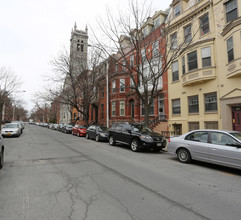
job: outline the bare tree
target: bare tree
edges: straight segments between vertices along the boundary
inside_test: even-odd
[[[71,59],[69,52],[65,49],[64,49],[58,53],[57,57],[52,60],[51,64],[53,68],[53,75],[46,78],[51,82],[52,86],[50,84],[44,93],[38,94],[36,96],[36,100],[43,100],[51,102],[58,100],[60,105],[66,105],[71,113],[74,107],[79,113],[83,115],[85,123],[88,125],[89,119],[89,108],[92,100],[94,99],[95,95],[96,78],[98,73],[96,68],[101,59],[101,50],[92,50],[89,55],[88,66],[79,59]]]
[[[7,100],[12,94],[16,93],[20,85],[20,82],[18,78],[10,68],[2,67],[0,69],[0,127],[2,123],[2,122],[4,107],[5,109],[5,104]]]
[[[133,84],[131,88],[139,98],[145,109],[145,124],[148,125],[150,109],[155,97],[159,96],[162,85],[162,77],[167,71],[175,60],[186,50],[191,42],[183,42],[179,44],[179,46],[174,48],[176,42],[168,38],[168,33],[165,27],[166,18],[168,17],[168,11],[163,11],[155,12],[160,14],[162,21],[158,24],[154,24],[150,17],[151,11],[151,7],[146,1],[142,2],[130,0],[128,10],[126,11],[119,11],[119,15],[115,16],[107,9],[107,23],[101,20],[99,22],[99,26],[102,33],[103,39],[93,33],[94,34],[97,47],[104,51],[107,57],[111,57],[114,61],[116,65],[116,70],[111,77],[115,77],[115,74],[118,73],[118,68],[132,79]],[[147,34],[146,32],[146,27],[151,28]]]

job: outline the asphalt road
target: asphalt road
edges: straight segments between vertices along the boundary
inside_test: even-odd
[[[203,163],[195,162],[191,164],[182,164],[174,157],[165,152],[157,153],[146,152],[138,153],[131,152],[128,148],[122,145],[113,147],[108,144],[66,134],[33,125],[27,125],[22,136],[18,138],[5,138],[4,142],[6,147],[4,168],[0,172],[0,220],[25,220],[34,219],[65,220],[69,219],[84,220],[127,220],[131,219],[144,220],[178,220],[215,219],[219,220],[226,219],[241,220],[241,171]]]

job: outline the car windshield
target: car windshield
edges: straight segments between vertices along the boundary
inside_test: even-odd
[[[71,125],[66,125],[66,127],[74,127]]]
[[[138,132],[140,132],[144,134],[147,133],[153,132],[149,127],[142,125],[134,125],[133,127],[133,131]]]
[[[84,126],[79,126],[80,129],[86,129],[86,127]]]
[[[230,133],[230,134],[241,141],[241,133],[239,132],[232,132],[234,133]]]
[[[18,124],[7,124],[2,128],[18,128]]]
[[[100,131],[108,131],[108,128],[103,126],[102,126],[97,129]]]

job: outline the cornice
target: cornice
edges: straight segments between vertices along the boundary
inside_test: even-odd
[[[194,47],[201,45],[205,43],[214,41],[215,40],[214,36],[213,38],[204,39],[204,40],[197,41],[191,44],[187,47],[186,46],[184,50],[183,53],[188,50]]]
[[[221,36],[223,36],[223,37],[228,33],[234,28],[239,25],[241,25],[241,16],[239,17],[235,20],[234,20],[226,25],[225,29],[224,27],[222,34],[221,32]]]
[[[193,20],[193,18],[197,16],[201,13],[205,11],[212,6],[212,2],[209,1],[199,7],[193,11],[191,10],[193,7],[187,10],[190,10],[190,13],[189,13],[185,16],[179,20],[178,20],[172,24],[168,26],[168,24],[167,23],[166,28],[168,32],[172,32],[173,31],[179,27],[184,25],[186,23],[192,20]]]

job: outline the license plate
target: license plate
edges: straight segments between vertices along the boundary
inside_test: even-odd
[[[162,146],[162,143],[157,143],[157,146]]]
[[[7,135],[11,135],[11,133],[7,133]]]

